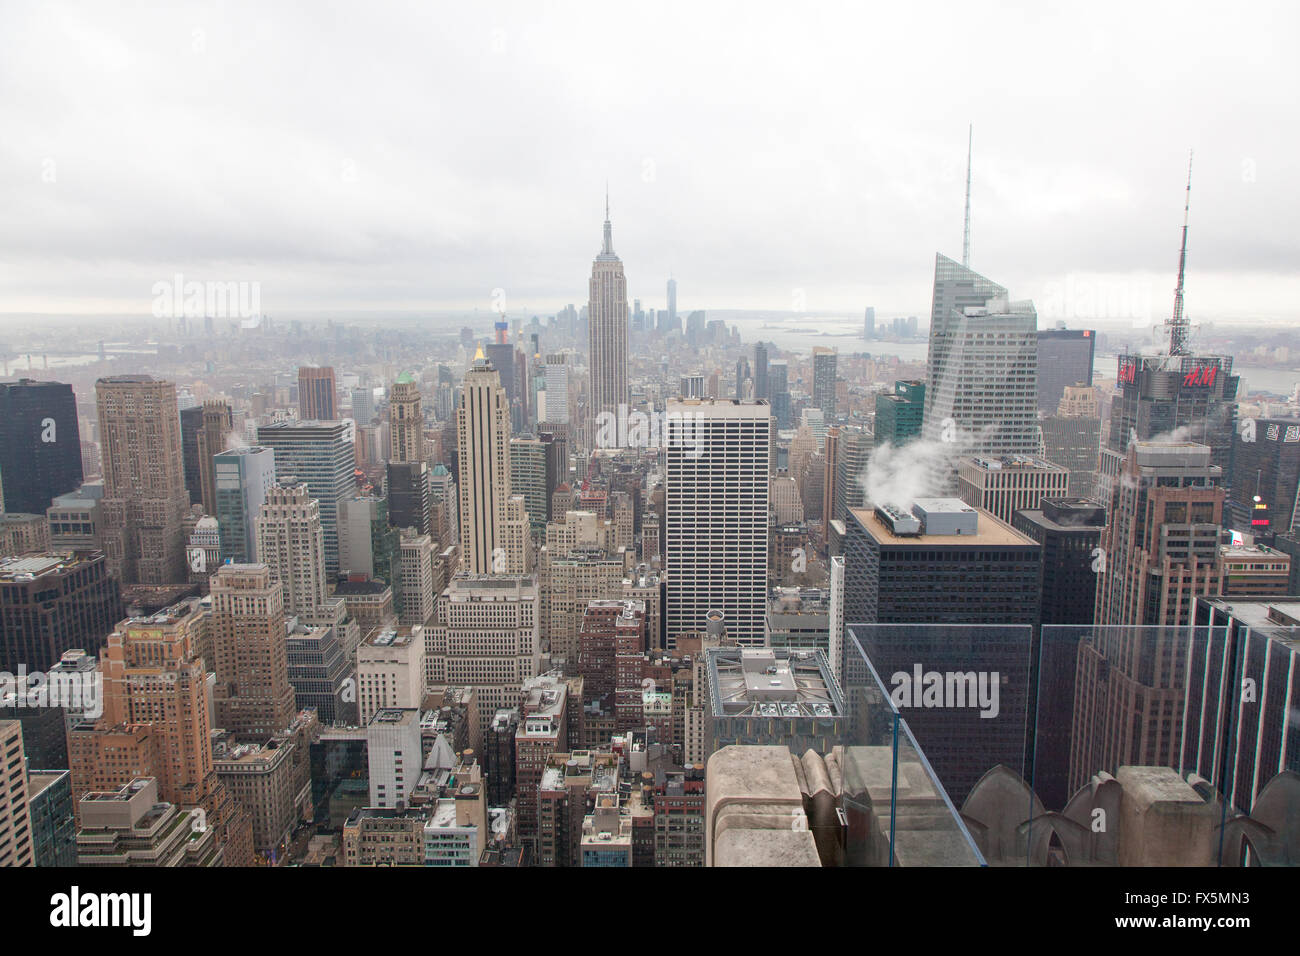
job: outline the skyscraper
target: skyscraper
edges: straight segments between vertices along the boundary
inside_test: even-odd
[[[607,198],[602,250],[594,260],[590,282],[589,315],[591,404],[589,410],[591,438],[588,444],[593,446],[599,423],[599,416],[606,413],[617,416],[619,407],[628,402],[628,329],[626,281],[621,260],[614,253]],[[675,284],[670,281],[671,294],[675,303]]]
[[[310,496],[308,486],[291,478],[284,478],[269,488],[256,521],[258,558],[284,586],[282,604],[290,615],[311,615],[325,602],[328,592],[324,553],[324,539],[318,501]]]
[[[338,536],[337,525],[339,501],[356,494],[355,463],[350,424],[338,421],[281,421],[258,428],[258,444],[274,449],[277,479],[291,476],[306,484],[311,496],[317,499],[324,538],[326,570],[331,574],[338,572]]]
[[[435,534],[441,542],[442,537],[433,526],[431,475],[426,460],[400,462],[389,462],[386,466],[386,484],[389,522],[396,528],[413,528],[422,534]]]
[[[24,756],[21,725],[15,721],[0,721],[0,867],[35,866],[34,845],[28,791],[28,776]]]
[[[296,713],[294,690],[288,677],[284,595],[285,589],[266,564],[225,565],[210,578],[213,613],[212,667],[216,675],[214,702],[216,724],[242,740],[260,743],[290,726]]]
[[[769,360],[767,375],[767,388],[772,416],[776,421],[778,428],[790,428],[792,421],[792,410],[788,384],[788,364],[786,360]]]
[[[144,375],[129,375],[99,379],[96,388],[105,485],[103,505],[105,549],[111,570],[126,584],[158,585],[185,581],[184,542],[181,524],[190,507],[182,463],[180,426],[175,384]]]
[[[352,417],[358,427],[369,425],[375,417],[375,401],[374,390],[368,387],[351,389]]]
[[[916,673],[912,700],[898,702],[909,725],[948,793],[962,801],[978,779],[996,764],[1021,769],[1026,747],[1026,716],[1033,713],[1032,625],[1037,624],[1040,545],[984,512],[953,499],[917,499],[910,512],[889,506],[850,510],[845,543],[845,619],[877,673],[899,688],[899,679]],[[920,698],[921,671],[983,673],[1000,683],[1000,709],[996,713],[965,708],[925,708]],[[844,672],[852,675],[854,655],[849,655]]]
[[[436,464],[429,474],[427,485],[429,490],[430,524],[431,530],[428,532],[440,546],[445,548],[459,541],[460,530],[459,513],[459,495],[455,479],[445,464]]]
[[[1078,647],[1069,793],[1074,791],[1099,770],[1111,772],[1124,765],[1178,767],[1184,710],[1183,690],[1190,647],[1206,640],[1186,627],[1194,622],[1197,598],[1219,593],[1222,564],[1218,539],[1224,498],[1221,469],[1212,463],[1211,448],[1201,444],[1135,442],[1126,453],[1121,479],[1114,484],[1099,558],[1094,633]]]
[[[301,421],[334,421],[338,419],[335,391],[335,370],[331,367],[304,367],[299,367],[299,416]]]
[[[1229,505],[1234,529],[1254,534],[1291,531],[1300,519],[1297,506],[1300,483],[1300,418],[1262,418],[1244,425],[1235,432],[1232,460],[1233,477]]]
[[[98,719],[79,719],[67,730],[72,794],[78,799],[88,792],[120,788],[139,776],[155,777],[161,798],[186,810],[202,808],[207,825],[225,848],[226,865],[250,865],[252,849],[247,815],[216,776],[212,761],[210,705],[204,645],[210,621],[200,602],[185,601],[144,617],[129,618],[116,625],[99,660],[98,671],[103,683],[102,714]]]
[[[768,366],[769,354],[768,347],[762,342],[758,342],[755,347],[754,376],[754,399],[770,400],[771,397],[768,392]]]
[[[927,436],[931,430],[930,421],[935,418],[933,429],[937,436],[943,416],[936,416],[932,410],[936,397],[937,383],[945,379],[949,355],[954,344],[960,341],[956,336],[956,328],[966,307],[982,307],[993,299],[1007,297],[1007,289],[937,252],[929,334],[929,346],[927,360],[927,383],[925,413]]]
[[[812,404],[822,410],[824,418],[827,423],[833,422],[837,415],[836,381],[837,377],[837,354],[834,349],[818,346],[812,351],[813,379]]]
[[[402,534],[399,540],[398,574],[400,578],[400,589],[401,603],[396,608],[401,624],[408,626],[424,626],[432,617],[437,593],[443,588],[443,582],[435,578],[435,563],[437,559],[433,538],[426,534],[412,535]]]
[[[512,425],[516,424],[516,410],[522,400],[519,376],[523,363],[517,349],[506,340],[506,322],[497,322],[499,341],[485,344],[483,351],[496,370],[510,410]]]
[[[1238,376],[1232,375],[1233,357],[1227,356],[1181,354],[1164,356],[1130,354],[1120,354],[1118,361],[1118,392],[1112,402],[1106,448],[1113,460],[1124,455],[1132,440],[1145,442],[1167,437],[1179,428],[1179,439],[1206,444],[1211,448],[1213,464],[1223,469],[1225,484],[1231,475],[1233,437],[1236,428]]]
[[[1044,498],[1061,498],[1068,494],[1069,473],[1065,468],[1042,459],[1028,456],[1010,456],[1001,458],[965,457],[958,460],[958,496],[966,503],[987,511],[1005,523],[1012,524],[1015,512],[1038,508]]]
[[[561,354],[547,355],[544,369],[545,395],[545,415],[538,415],[538,420],[553,424],[568,424],[570,420],[568,396],[569,383],[568,368],[565,355]]]
[[[670,277],[667,283],[667,304],[668,320],[672,326],[675,326],[677,315],[677,283],[675,278]],[[608,208],[607,210],[607,220],[608,218]]]
[[[887,505],[851,510],[846,522],[845,623],[904,623],[1037,624],[1038,615],[1037,589],[1041,548],[1033,540],[958,499],[917,499],[910,512]]]
[[[926,391],[926,384],[918,381],[895,381],[893,393],[879,393],[876,397],[876,413],[874,433],[874,445],[878,446],[888,441],[895,448],[920,435],[922,430]]]
[[[1034,455],[1041,454],[1041,435],[1037,420],[1037,365],[1036,314],[1032,303],[993,299],[985,306],[968,306],[960,313],[954,311],[945,323],[941,335],[931,335],[931,378],[925,391],[927,406],[922,435],[931,440],[955,441],[977,456]],[[943,291],[936,280],[936,297]]]
[[[821,537],[823,541],[829,541],[830,523],[836,516],[834,512],[834,503],[841,493],[838,487],[840,454],[840,444],[841,430],[837,427],[831,427],[827,432],[823,446],[824,463],[823,472],[822,514]]]
[[[1201,443],[1211,448],[1212,464],[1222,469],[1221,481],[1226,487],[1233,479],[1232,455],[1237,411],[1236,399],[1239,377],[1232,375],[1232,356],[1193,355],[1187,341],[1191,329],[1183,310],[1191,167],[1190,156],[1180,259],[1173,315],[1165,324],[1170,334],[1168,354],[1160,356],[1134,354],[1127,351],[1119,356],[1118,373],[1119,393],[1112,402],[1107,446],[1099,456],[1100,484],[1107,492],[1119,469],[1119,460],[1134,442],[1178,440]]]
[[[510,545],[511,493],[509,406],[497,372],[480,351],[464,380],[462,402],[457,411],[458,445],[460,468],[460,527],[462,568],[470,574],[521,573],[527,558]]]
[[[1067,386],[1092,386],[1096,337],[1093,330],[1069,330],[1062,327],[1037,332],[1038,362],[1038,410],[1049,415],[1056,413]]]
[[[4,486],[0,499],[0,510],[16,513],[44,514],[54,497],[76,490],[82,482],[81,448],[75,397],[71,385],[22,379],[17,382],[0,384],[0,485]]]
[[[863,507],[865,492],[861,479],[866,468],[873,446],[873,437],[860,426],[844,426],[840,430],[837,446],[836,475],[833,500],[822,503],[832,520],[847,521],[848,509]]]
[[[502,575],[480,576],[457,574],[438,598],[433,622],[426,629],[425,685],[472,686],[477,692],[480,736],[486,736],[493,717],[499,710],[518,705],[522,682],[536,674],[538,645],[538,587],[535,577]]]
[[[1094,568],[1105,523],[1105,507],[1085,498],[1043,499],[1039,509],[1018,511],[1014,516],[1013,528],[1042,545],[1039,586],[1041,625],[1072,625],[1076,627],[1047,630],[1038,645],[1037,684],[1039,689],[1036,722],[1034,730],[1034,790],[1048,806],[1065,806],[1074,791],[1068,789],[1079,643],[1094,619],[1097,572]]]
[[[1096,572],[1093,566],[1105,523],[1105,507],[1085,499],[1056,497],[1042,499],[1036,508],[1016,511],[1011,522],[1016,530],[1038,542],[1043,548],[1039,589],[1042,597],[1040,619],[1043,624],[1089,625],[1093,623],[1095,608]]]
[[[196,437],[201,498],[205,513],[216,516],[216,493],[212,458],[226,449],[233,422],[232,408],[223,401],[205,401],[202,406],[201,427]]]
[[[1096,594],[1096,623],[1100,626],[1185,625],[1190,622],[1196,596],[1218,594],[1221,566],[1219,536],[1224,500],[1222,469],[1213,463],[1210,447],[1190,442],[1163,443],[1139,442],[1131,446],[1125,458],[1122,478],[1112,490],[1106,529],[1101,542],[1104,558]]]
[[[370,578],[382,580],[391,586],[395,604],[401,605],[401,583],[398,571],[400,531],[389,526],[386,498],[372,496],[358,496],[340,501],[340,572],[365,575]]]
[[[59,662],[64,652],[79,648],[95,655],[122,614],[122,605],[117,582],[109,574],[104,556],[101,552],[47,553],[0,559],[0,671],[16,674],[21,666],[30,671],[47,672]]]
[[[666,617],[669,644],[682,634],[703,632],[708,611],[719,611],[724,615],[727,631],[740,644],[763,644],[767,594],[769,475],[771,435],[769,406],[764,402],[706,399],[667,403],[666,540],[665,555],[669,576]]]
[[[220,532],[221,558],[236,563],[247,563],[257,560],[257,536],[255,523],[270,488],[275,483],[275,457],[272,448],[252,446],[232,449],[213,455],[212,462],[215,502],[212,514],[218,522]]]
[[[1069,493],[1071,497],[1093,496],[1100,449],[1101,423],[1095,387],[1066,385],[1058,409],[1040,418],[1044,442],[1044,458],[1065,468],[1070,472]]]
[[[183,470],[188,493],[192,504],[202,503],[202,481],[200,473],[200,459],[198,447],[198,437],[203,425],[203,405],[196,405],[180,410]]]
[[[511,479],[511,491],[523,496],[531,527],[535,530],[543,530],[546,524],[550,498],[547,494],[547,471],[546,446],[537,438],[529,435],[510,439]]]
[[[424,440],[421,398],[418,385],[409,373],[399,375],[390,394],[389,407],[390,441],[389,462],[416,462],[424,460],[423,448]]]

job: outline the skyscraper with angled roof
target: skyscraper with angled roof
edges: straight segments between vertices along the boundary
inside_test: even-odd
[[[1037,420],[1037,315],[1032,302],[1009,302],[1006,289],[943,256],[937,255],[930,333],[923,437],[958,444],[963,452],[984,455],[1041,455],[1041,434]]]

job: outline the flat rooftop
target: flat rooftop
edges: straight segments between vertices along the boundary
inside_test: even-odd
[[[27,580],[82,563],[83,558],[74,552],[44,552],[0,559],[0,581],[16,581]]]
[[[1220,547],[1220,552],[1223,558],[1237,558],[1244,559],[1249,558],[1265,560],[1290,561],[1290,556],[1260,543],[1251,545],[1229,545]]]
[[[376,628],[365,638],[364,645],[370,647],[406,647],[411,645],[413,637],[412,627],[385,625]]]
[[[1063,467],[1039,457],[1027,455],[1010,455],[997,457],[975,456],[963,459],[963,463],[968,462],[981,469],[989,471],[1017,470],[1067,471]]]
[[[1285,629],[1292,626],[1282,622],[1279,618],[1300,622],[1300,597],[1284,597],[1277,600],[1223,597],[1210,597],[1206,596],[1202,599],[1231,613],[1236,620],[1252,628],[1265,629]],[[1279,613],[1270,618],[1270,611],[1274,609]]]
[[[930,546],[959,546],[965,548],[977,546],[1038,546],[1036,542],[1005,524],[988,512],[981,509],[975,509],[979,514],[978,530],[975,534],[952,535],[941,535],[927,534],[916,536],[896,536],[875,514],[872,508],[855,508],[849,510],[874,539],[882,545],[916,547],[921,543]],[[939,499],[922,499],[917,501],[933,502]],[[966,508],[972,507],[961,503]]]
[[[524,708],[526,713],[521,719],[521,734],[527,718],[558,716],[565,702],[568,686],[562,680],[544,675],[526,680],[522,687],[525,699]]]
[[[825,657],[820,651],[791,651],[767,648],[711,648],[708,652],[709,689],[714,717],[746,716],[780,718],[807,717],[828,718],[845,716],[844,703]]]

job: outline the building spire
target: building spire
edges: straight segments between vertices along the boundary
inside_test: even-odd
[[[970,222],[970,202],[973,135],[973,122],[968,129],[968,158],[965,203],[965,215],[963,241],[963,249],[962,264],[964,268],[969,268]]]
[[[1167,324],[1170,331],[1169,353],[1172,356],[1188,354],[1187,343],[1189,328],[1183,309],[1185,264],[1190,204],[1190,189],[1192,162],[1192,151],[1189,151],[1189,162],[1185,204],[1185,214],[1180,253],[1178,274],[1173,315]]]
[[[612,245],[612,228],[609,213],[609,200],[608,181],[606,187],[606,215],[604,223],[603,244],[601,254],[603,256],[614,256],[614,251]]]

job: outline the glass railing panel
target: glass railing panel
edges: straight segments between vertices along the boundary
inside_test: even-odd
[[[841,805],[846,823],[846,864],[868,866],[983,865],[983,859],[936,773],[893,700],[890,688],[863,650],[857,635],[859,626],[846,627],[845,657],[841,684],[849,716],[841,754],[843,793]]]
[[[1300,866],[1300,628],[1263,622],[1239,629],[1233,678],[1221,695],[1227,702],[1219,717],[1232,744],[1212,766],[1200,768],[1223,802],[1223,818],[1217,856],[1223,866]]]
[[[1227,629],[1198,626],[1045,626],[1041,629],[1031,785],[1032,802],[1022,822],[1025,865],[1216,865],[1224,812],[1216,791],[1214,766],[1230,759],[1236,744],[1225,723],[1224,691],[1231,688],[1236,665]]]

